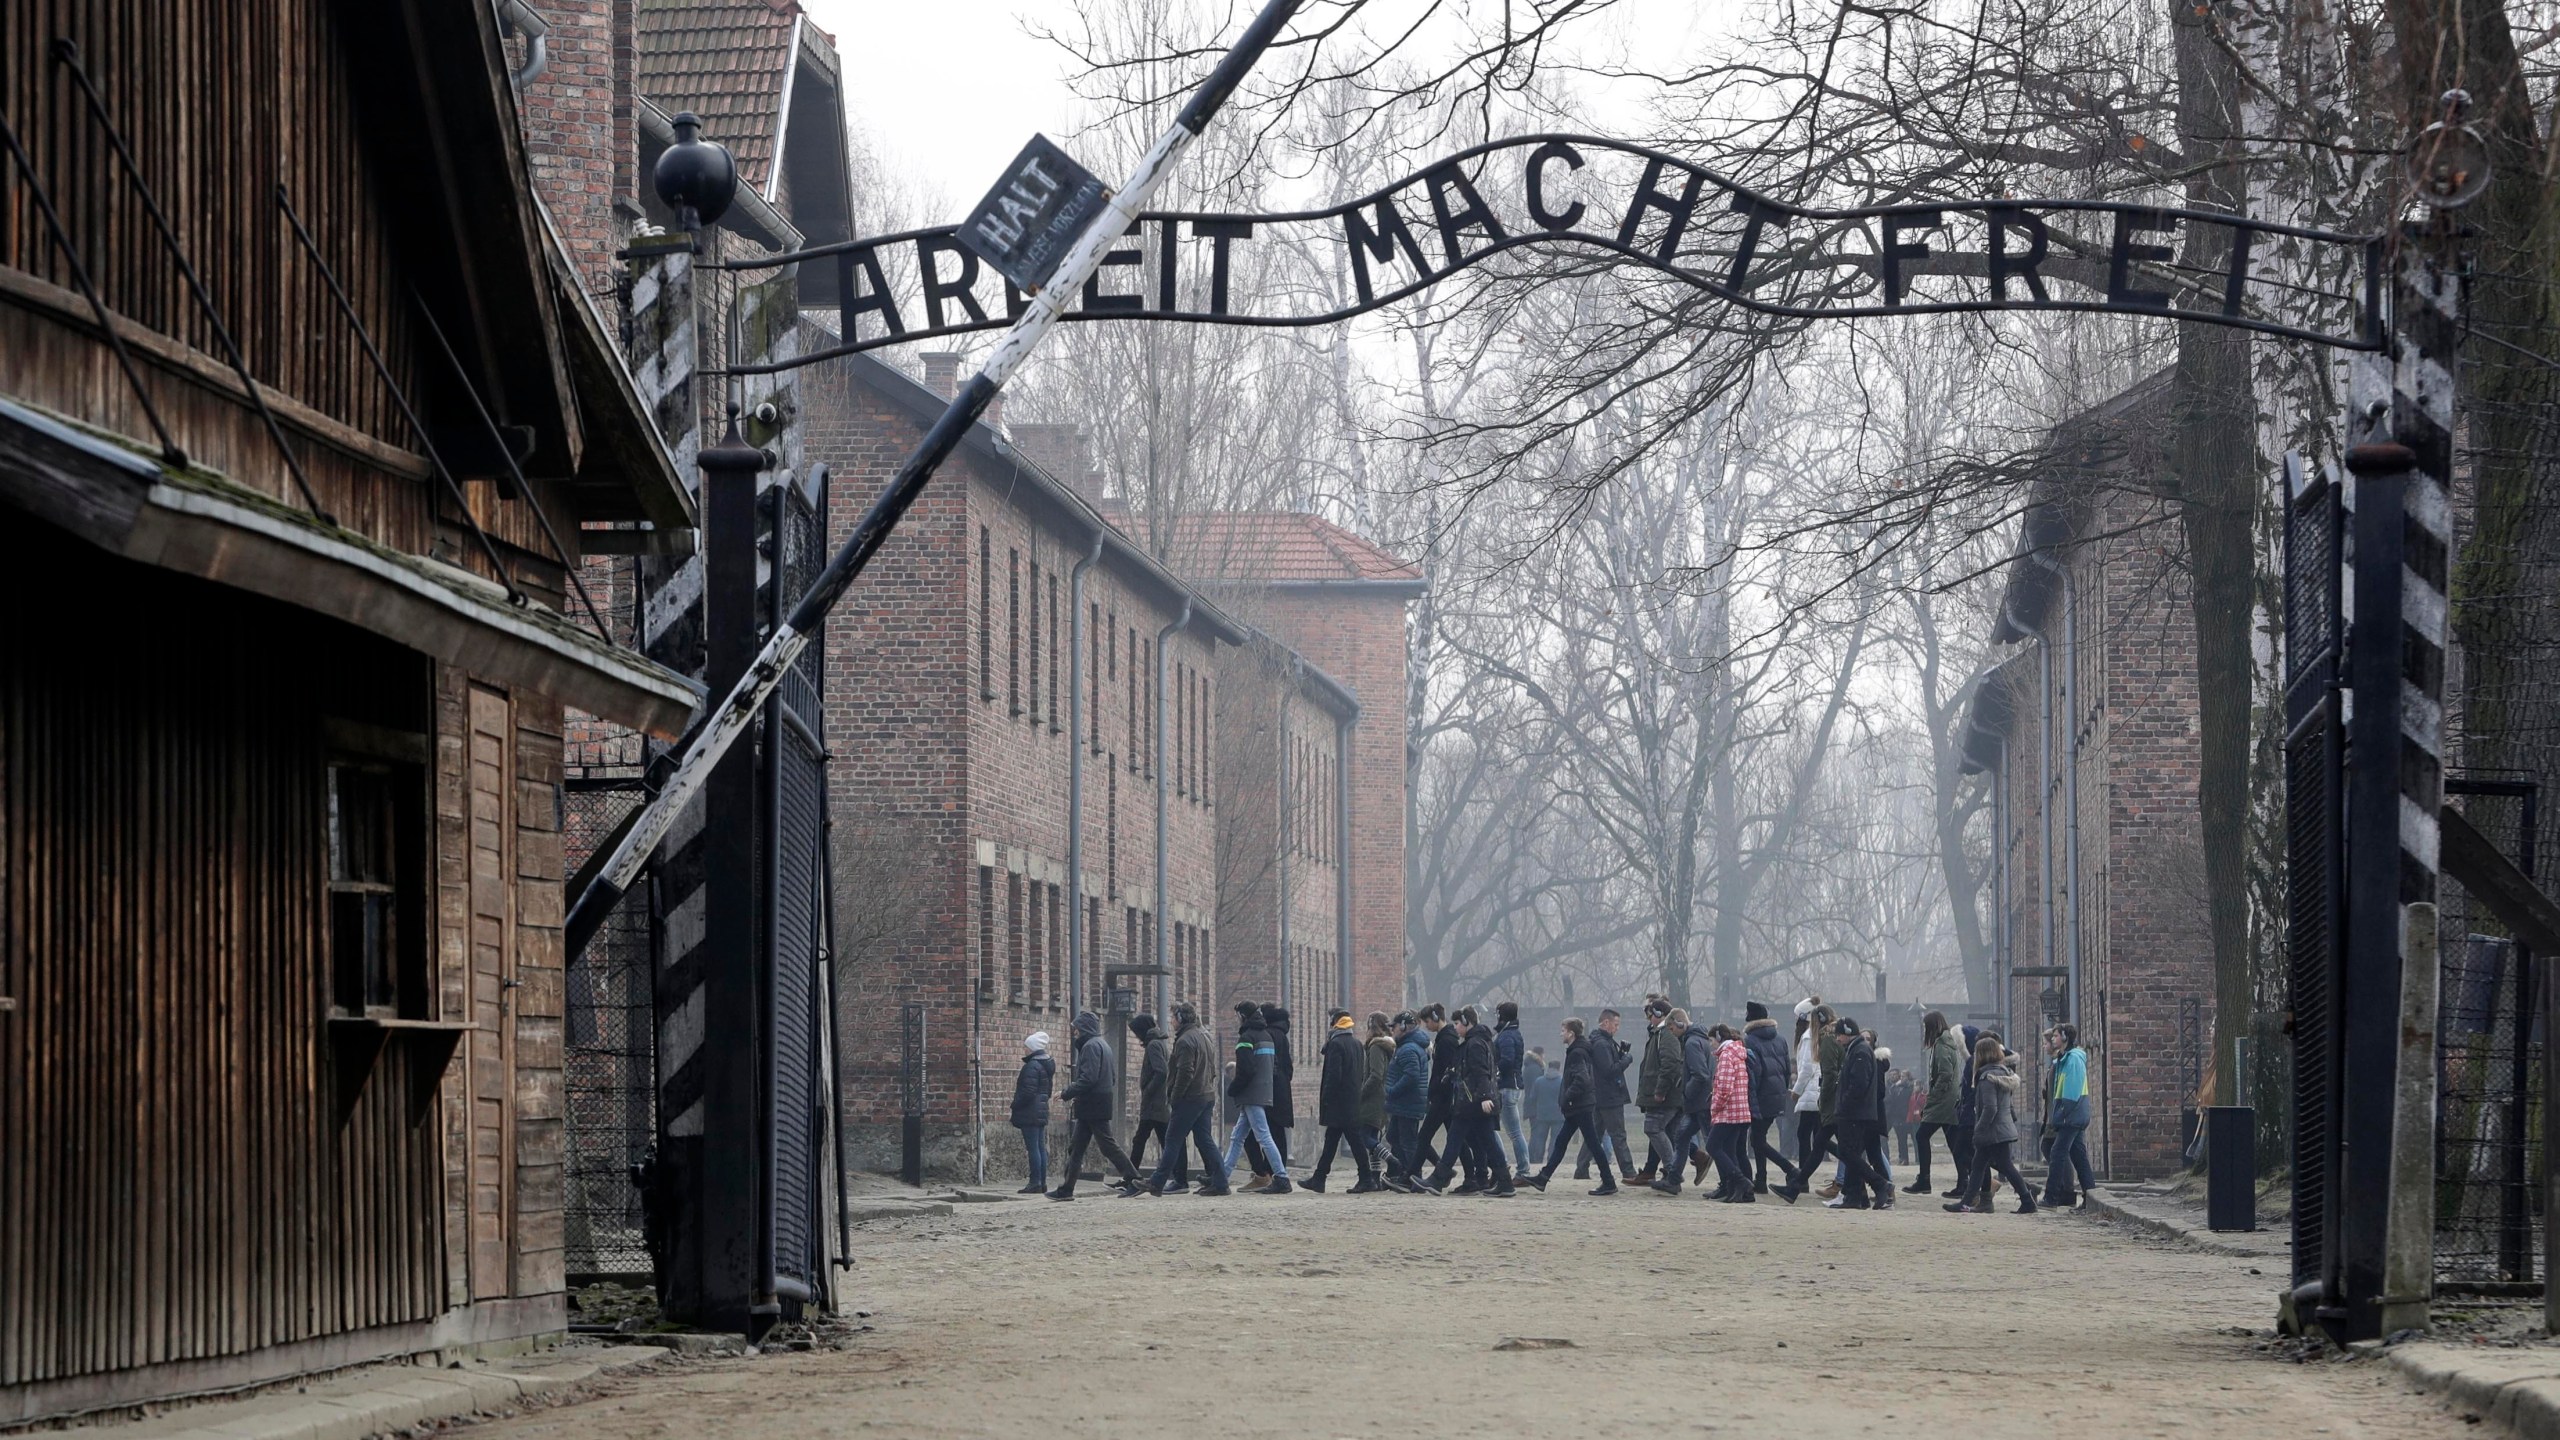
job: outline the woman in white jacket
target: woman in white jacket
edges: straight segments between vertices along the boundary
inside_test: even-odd
[[[1795,1005],[1795,1068],[1797,1088],[1794,1120],[1799,1192],[1811,1184],[1812,1168],[1820,1157],[1816,1150],[1821,1134],[1820,1114],[1821,1071],[1816,1048],[1811,1015],[1822,1006],[1818,996],[1809,996]]]

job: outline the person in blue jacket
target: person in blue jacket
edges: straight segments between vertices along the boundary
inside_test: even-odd
[[[2080,1047],[2076,1026],[2067,1023],[2056,1026],[2047,1036],[2052,1063],[2053,1088],[2049,1097],[2048,1126],[2052,1136],[2047,1186],[2041,1203],[2046,1206],[2074,1207],[2095,1182],[2084,1136],[2090,1123],[2086,1052]]]
[[[1431,1035],[1421,1027],[1413,1011],[1398,1013],[1391,1023],[1399,1039],[1388,1070],[1384,1105],[1388,1118],[1388,1146],[1401,1170],[1409,1176],[1415,1175],[1420,1154],[1420,1129],[1430,1107]]]

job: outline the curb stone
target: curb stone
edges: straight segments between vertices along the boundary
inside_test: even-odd
[[[656,1347],[628,1345],[596,1349],[540,1352],[486,1365],[444,1370],[385,1366],[312,1382],[296,1390],[207,1402],[141,1422],[97,1427],[113,1440],[360,1440],[432,1421],[500,1411],[559,1394],[599,1377],[660,1363],[670,1352]]]
[[[2190,1222],[2184,1217],[2099,1185],[2086,1191],[2088,1210],[2167,1238],[2179,1240],[2209,1253],[2262,1261],[2290,1261],[2290,1245],[2280,1231],[2266,1230],[2226,1234],[2214,1232]]]
[[[2560,1440],[2560,1351],[2489,1350],[2415,1340],[2388,1348],[2387,1359],[2415,1389],[2439,1397],[2449,1409],[2488,1420],[2527,1440]]]
[[[920,1216],[948,1216],[954,1212],[954,1202],[949,1200],[919,1200],[911,1201],[855,1202],[847,1204],[841,1212],[845,1220],[855,1223]]]

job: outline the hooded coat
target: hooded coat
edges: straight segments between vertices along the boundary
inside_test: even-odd
[[[1267,1103],[1266,1121],[1273,1130],[1289,1129],[1294,1125],[1294,1058],[1289,1037],[1291,1017],[1287,1009],[1277,1004],[1263,1007],[1262,1021],[1273,1051],[1271,1070],[1271,1097]]]
[[[2004,1064],[1979,1069],[1975,1087],[1975,1117],[1974,1140],[1977,1147],[2015,1141],[2021,1138],[2013,1101],[2021,1080],[2016,1071]]]
[[[1838,1118],[1836,1109],[1840,1085],[1843,1080],[1844,1048],[1838,1036],[1826,1031],[1816,1037],[1815,1054],[1821,1069],[1819,1092],[1819,1112],[1824,1124],[1832,1123]]]
[[[1959,1123],[1960,1093],[1964,1063],[1955,1032],[1951,1026],[1927,1046],[1926,1087],[1920,1117],[1921,1124],[1953,1126]]]
[[[1750,1103],[1754,1121],[1779,1119],[1794,1107],[1789,1081],[1793,1063],[1789,1044],[1773,1019],[1761,1018],[1745,1023],[1743,1040],[1751,1071]]]
[[[1071,1115],[1075,1121],[1092,1124],[1106,1122],[1112,1117],[1115,1084],[1114,1067],[1109,1046],[1100,1036],[1098,1023],[1080,1017],[1075,1027],[1076,1048],[1072,1080],[1058,1098],[1072,1102]]]
[[[1498,1102],[1500,1093],[1500,1070],[1493,1043],[1493,1032],[1488,1026],[1472,1026],[1461,1045],[1458,1086],[1453,1096],[1453,1107],[1478,1105],[1484,1102]]]
[[[1171,1114],[1170,1083],[1170,1064],[1174,1043],[1159,1029],[1150,1027],[1141,1038],[1144,1046],[1141,1064],[1139,1118],[1141,1122],[1169,1122]]]
[[[1683,1083],[1683,1043],[1665,1020],[1650,1026],[1646,1037],[1635,1098],[1641,1110],[1656,1111],[1677,1107]]]
[[[1258,1016],[1243,1021],[1234,1051],[1235,1073],[1228,1086],[1228,1096],[1240,1106],[1269,1106],[1273,1090],[1273,1068],[1274,1048],[1270,1036]]]
[[[1190,1102],[1214,1102],[1217,1097],[1220,1066],[1216,1043],[1209,1026],[1195,1021],[1179,1031],[1172,1045],[1167,1091],[1169,1105]]]
[[[1978,1087],[1973,1055],[1981,1034],[1979,1027],[1968,1024],[1960,1027],[1962,1068],[1958,1092],[1958,1124],[1960,1128],[1975,1125],[1978,1120]]]
[[[1587,1034],[1572,1041],[1567,1050],[1563,1066],[1563,1076],[1558,1094],[1559,1109],[1568,1117],[1578,1112],[1588,1112],[1595,1107],[1599,1084],[1593,1053],[1608,1037]]]
[[[1354,1031],[1347,1027],[1331,1030],[1321,1048],[1318,1121],[1323,1127],[1349,1129],[1357,1124],[1365,1060],[1361,1044]]]
[[[1562,1074],[1560,1068],[1546,1071],[1530,1081],[1527,1091],[1527,1103],[1530,1117],[1533,1123],[1540,1126],[1560,1126],[1563,1122],[1563,1111],[1560,1101]]]
[[[1832,1112],[1834,1123],[1882,1124],[1884,1118],[1882,1073],[1872,1047],[1861,1035],[1844,1040],[1841,1051],[1840,1075],[1835,1091]]]
[[[1717,1062],[1718,1048],[1703,1029],[1692,1025],[1680,1038],[1683,1067],[1678,1106],[1686,1114],[1703,1116],[1711,1112],[1717,1080]]]
[[[1357,1111],[1357,1124],[1382,1132],[1386,1123],[1385,1095],[1388,1074],[1398,1046],[1387,1034],[1371,1035],[1362,1046],[1362,1079]]]
[[[1463,1042],[1454,1025],[1443,1023],[1436,1032],[1431,1032],[1430,1094],[1438,1103],[1455,1104],[1455,1078]]]
[[[1049,1054],[1043,1052],[1026,1056],[1018,1073],[1009,1123],[1018,1128],[1044,1127],[1051,1123],[1051,1108],[1056,1062]]]
[[[1427,1116],[1430,1102],[1432,1056],[1430,1034],[1417,1026],[1409,1031],[1396,1045],[1385,1080],[1384,1107],[1387,1115],[1418,1120]]]
[[[1629,1047],[1607,1033],[1595,1030],[1585,1036],[1592,1075],[1591,1106],[1601,1109],[1622,1108],[1629,1103],[1629,1090],[1625,1073],[1630,1065]]]

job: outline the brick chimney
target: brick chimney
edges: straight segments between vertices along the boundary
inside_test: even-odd
[[[938,351],[922,353],[925,385],[937,395],[947,400],[953,398],[957,393],[962,356],[959,352]]]
[[[1090,437],[1083,427],[1074,423],[1025,424],[1013,426],[1011,434],[1015,447],[1047,474],[1067,485],[1098,511],[1103,509],[1101,477],[1092,460]]]

